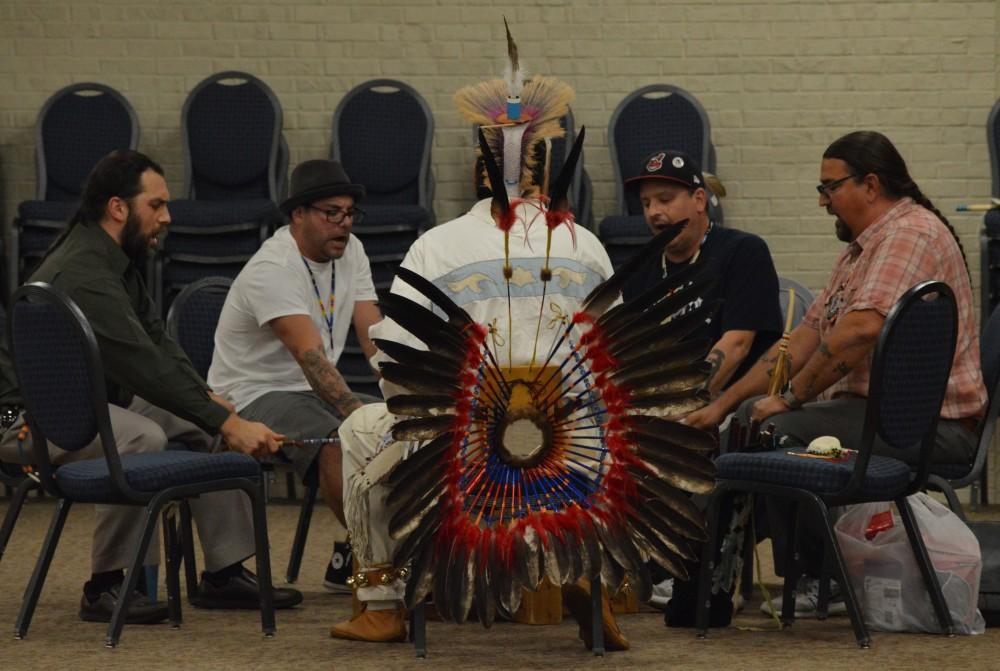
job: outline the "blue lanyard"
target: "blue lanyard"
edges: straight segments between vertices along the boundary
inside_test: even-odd
[[[314,275],[308,262],[303,255],[301,257],[304,265],[310,277],[322,316],[327,326],[330,343],[330,351],[332,355],[334,349],[333,332],[334,317],[335,297],[335,269],[331,264],[331,284],[329,300],[329,312],[324,304]]]

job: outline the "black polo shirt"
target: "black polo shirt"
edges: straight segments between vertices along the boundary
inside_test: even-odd
[[[719,281],[714,296],[721,297],[723,301],[712,327],[712,341],[717,342],[727,330],[745,330],[757,332],[747,356],[730,379],[730,384],[740,378],[780,336],[783,328],[777,274],[766,242],[757,236],[743,231],[712,225],[702,245],[698,260],[706,263],[709,272],[715,275]],[[664,277],[663,256],[655,256],[640,268],[623,289],[623,297],[627,302]],[[667,263],[666,274],[687,264]]]

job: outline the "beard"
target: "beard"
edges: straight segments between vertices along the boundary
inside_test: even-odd
[[[853,235],[851,231],[841,218],[837,217],[835,221],[835,228],[836,236],[841,242],[850,243],[853,239]]]
[[[141,227],[141,223],[137,215],[130,209],[121,237],[121,248],[130,259],[133,265],[138,266],[145,264],[148,258],[149,250],[149,239],[142,234]]]

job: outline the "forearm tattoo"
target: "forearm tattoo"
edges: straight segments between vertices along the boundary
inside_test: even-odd
[[[336,368],[332,365],[323,352],[322,347],[306,352],[302,360],[301,366],[308,382],[316,393],[326,402],[336,408],[345,417],[363,404],[351,391]]]
[[[725,359],[725,353],[719,349],[713,349],[706,358],[706,361],[710,364],[710,368],[704,384],[706,388],[710,387],[713,380],[722,366]]]

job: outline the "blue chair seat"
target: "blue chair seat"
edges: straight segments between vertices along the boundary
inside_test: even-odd
[[[265,198],[249,198],[241,200],[212,201],[183,199],[170,201],[169,207],[173,228],[202,228],[207,235],[213,233],[213,228],[251,223],[280,221],[281,215],[274,202]]]
[[[260,475],[259,463],[250,456],[237,453],[205,454],[201,452],[170,451],[131,455],[122,457],[121,462],[127,480],[132,487],[142,492],[153,492],[178,485],[193,484],[231,478],[256,477]],[[106,460],[102,458],[69,463],[59,468],[56,477],[59,487],[66,496],[75,501],[108,503],[122,500],[113,484]]]
[[[61,229],[44,227],[46,228],[25,226],[21,232],[19,242],[20,252],[22,256],[41,256],[49,248],[61,231]]]
[[[721,455],[716,461],[717,479],[744,480],[805,489],[819,495],[834,494],[846,487],[855,469],[855,458],[839,462],[797,456],[793,453],[805,453],[804,449],[751,453],[732,453]],[[897,459],[872,455],[869,462],[866,477],[858,496],[859,501],[871,496],[879,500],[891,500],[905,491],[910,482],[911,472],[909,465]]]
[[[955,480],[963,478],[967,476],[973,468],[973,464],[932,464],[929,470],[930,474],[939,476],[947,480]]]
[[[66,223],[79,207],[79,201],[50,201],[31,200],[21,202],[18,207],[18,217],[22,222],[39,221],[57,222]]]

